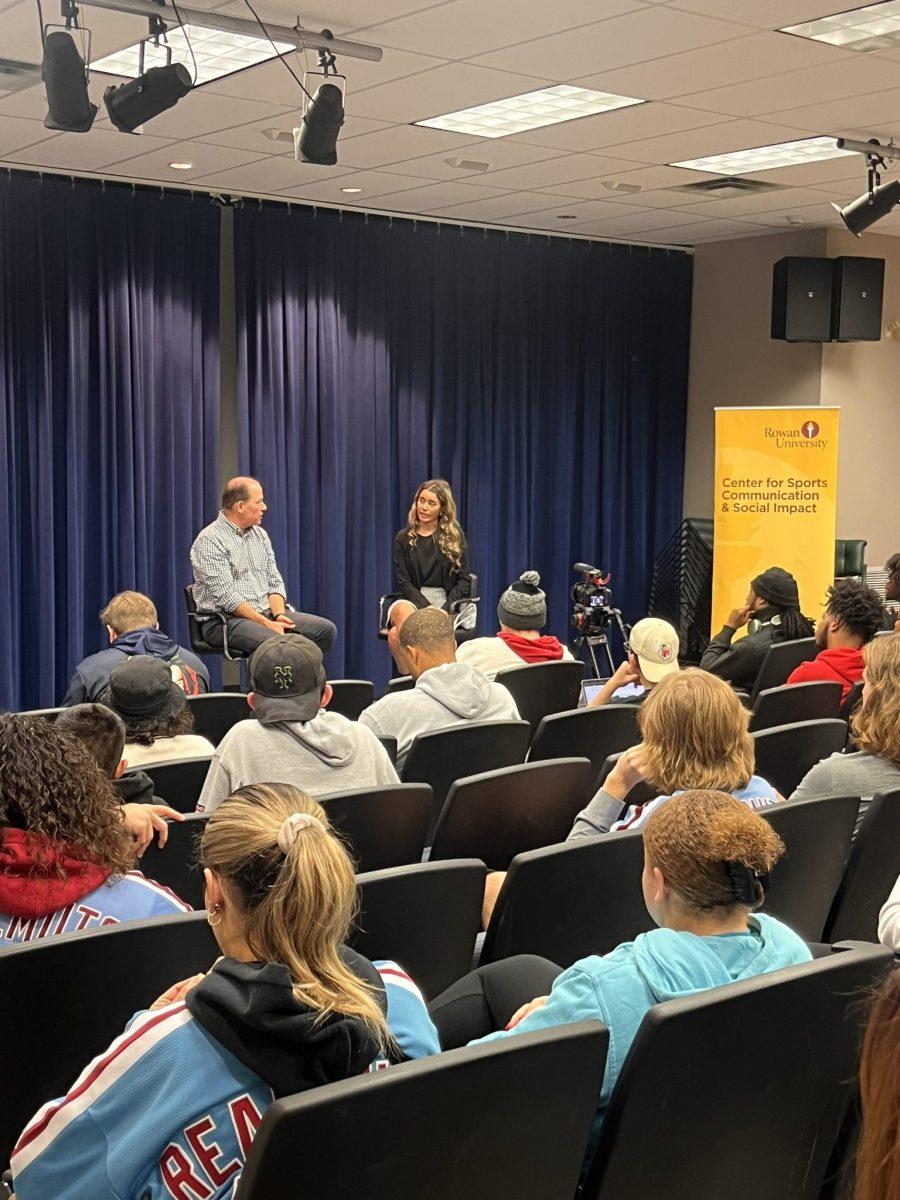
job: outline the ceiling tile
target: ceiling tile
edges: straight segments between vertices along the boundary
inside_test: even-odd
[[[766,29],[775,29],[843,11],[852,6],[852,0],[670,0],[671,8],[725,18]]]
[[[139,177],[156,180],[165,179],[187,185],[204,174],[227,170],[269,157],[269,155],[202,143],[198,141],[166,143],[164,147],[147,152],[143,146],[133,144],[129,149],[132,155],[135,148],[144,152],[134,156],[123,157],[122,137],[115,148],[110,142],[110,154],[102,165],[104,170],[133,177],[136,173]],[[193,169],[189,171],[174,170],[169,166],[172,161],[193,162]]]
[[[558,230],[562,232],[571,232],[590,222],[615,221],[623,216],[622,208],[599,201],[577,202],[564,199],[553,206],[533,211],[527,214],[526,223],[533,227]],[[574,221],[560,220],[560,217],[576,217]]]
[[[264,130],[275,128],[290,135],[297,119],[296,112],[287,111],[275,118],[269,117],[248,124],[201,135],[200,139],[205,143],[273,154],[293,156],[293,141],[274,141],[265,136]],[[377,130],[391,128],[385,123],[350,117],[344,124],[338,142],[338,158],[342,157],[343,147],[353,136],[366,134]]]
[[[292,159],[276,156],[223,172],[216,171],[202,177],[202,185],[213,189],[250,194],[262,193],[271,194],[298,187],[307,183],[311,185],[334,179],[347,173],[341,167],[318,167],[297,162]]]
[[[40,121],[4,116],[0,118],[0,154],[4,154],[24,148],[40,141],[52,139],[56,140],[60,135],[46,129]],[[68,135],[72,137],[79,137],[85,135]]]
[[[477,57],[473,61],[486,66],[534,74],[550,75],[558,82],[594,73],[608,67],[618,67],[742,36],[747,30],[736,24],[674,11],[667,7],[654,6],[636,12],[547,37],[531,40]]]
[[[155,150],[170,144],[164,139],[146,136],[139,139],[109,129],[103,130],[95,127],[89,134],[63,133],[24,150],[17,151],[10,156],[14,161],[35,166],[56,167],[74,171],[81,170],[97,171],[112,159],[123,154],[125,146],[137,144],[138,148],[145,146],[147,150]]]
[[[592,178],[630,169],[636,164],[630,161],[583,154],[565,156],[548,161],[534,163],[491,173],[490,180],[492,185],[515,191],[542,188],[551,189],[561,183],[567,183],[577,179]]]
[[[375,20],[382,22],[425,8],[438,6],[447,0],[377,0],[377,11],[373,12],[373,0],[317,0],[316,7],[304,10],[302,24],[306,29],[319,30],[327,26],[339,37],[347,36],[349,31],[356,31]],[[265,6],[254,4],[264,19],[291,26],[297,21],[297,0],[265,0]],[[216,4],[217,10],[239,16],[250,16],[244,0],[231,0],[231,3]],[[351,39],[363,42],[370,40],[361,34]]]
[[[403,161],[428,156],[440,158],[459,147],[472,143],[469,135],[454,134],[446,131],[412,125],[398,125],[376,132],[363,135],[346,141],[342,139],[339,153],[342,163],[357,168],[376,168]]]
[[[285,107],[267,103],[212,94],[203,89],[190,93],[173,107],[145,124],[145,128],[150,134],[181,140],[261,120],[271,115],[276,125],[276,118],[285,114]]]
[[[352,103],[353,111],[370,118],[399,122],[417,121],[540,88],[552,82],[545,77],[531,78],[463,63],[450,63],[407,78],[372,87],[358,94]]]
[[[838,134],[846,133],[861,126],[876,126],[888,122],[900,122],[900,86],[888,90],[816,104],[766,113],[766,119],[778,122],[787,122],[810,131]]]
[[[516,135],[516,141],[573,151],[591,151],[619,143],[631,138],[638,139],[675,132],[715,123],[715,119],[708,113],[672,105],[652,103],[624,108],[547,127],[528,133]],[[720,121],[727,121],[727,117],[721,116]]]
[[[457,203],[494,198],[502,194],[495,189],[469,183],[441,182],[412,189],[404,190],[389,194],[383,194],[374,200],[377,207],[394,211],[430,214],[439,208],[445,208]]]
[[[515,218],[531,212],[546,210],[548,205],[554,198],[545,194],[531,193],[504,193],[493,197],[454,205],[446,208],[434,210],[437,214],[452,220],[501,221]],[[559,197],[558,202],[561,206],[558,211],[562,211],[568,202],[565,197]]]
[[[601,223],[604,232],[611,236],[619,237],[665,226],[669,228],[701,222],[704,218],[681,212],[664,212],[657,209],[643,212],[612,216],[604,216]]]
[[[794,186],[819,187],[826,188],[835,181],[857,178],[865,179],[865,168],[862,158],[857,156],[843,156],[834,159],[760,172],[750,173],[747,178],[758,179],[767,182],[782,183]]]
[[[2,28],[2,56],[24,61],[40,63],[42,56],[40,29],[36,5],[30,0],[24,0],[4,10],[0,24]],[[86,7],[82,15],[86,26],[91,32],[91,54],[94,59],[138,41],[141,37],[146,35],[147,25],[146,18]],[[60,23],[59,3],[44,6],[45,20],[51,23]],[[80,45],[80,40],[76,35],[76,43]]]
[[[801,128],[747,120],[718,123],[709,127],[686,131],[677,134],[624,143],[607,149],[610,154],[619,154],[650,164],[670,163],[735,150],[776,143],[807,136],[807,131]]]
[[[805,225],[809,227],[816,227],[827,224],[841,224],[841,219],[831,204],[823,199],[822,203],[810,205],[793,207],[787,207],[778,214],[769,213],[743,214],[741,219],[750,223],[769,226],[782,227],[788,224],[787,216],[798,218]]]
[[[421,179],[374,171],[352,171],[342,167],[340,179],[334,183],[330,179],[318,180],[311,176],[304,176],[293,185],[289,182],[282,187],[285,193],[295,197],[334,203],[367,205],[377,196],[423,186]],[[346,185],[363,189],[361,194],[345,195],[339,190]]]
[[[688,195],[681,193],[672,193],[672,198],[684,202],[683,211],[689,214],[719,218],[742,217],[751,215],[785,213],[797,207],[821,202],[822,196],[812,189],[786,188],[781,190],[744,195],[732,198],[715,198],[712,194],[702,199],[700,194]]]
[[[42,121],[47,113],[48,109],[45,89],[42,83],[34,86],[11,93],[0,100],[0,121],[7,117],[32,119]],[[99,104],[102,90],[98,91],[92,88],[91,92],[93,101]]]
[[[565,157],[562,152],[534,146],[528,146],[506,139],[480,139],[457,148],[449,154],[445,152],[407,160],[386,166],[384,170],[411,175],[419,175],[424,178],[456,180],[476,176],[487,182],[491,175],[508,168]],[[490,164],[487,171],[461,169],[448,164],[448,158],[466,160]]]

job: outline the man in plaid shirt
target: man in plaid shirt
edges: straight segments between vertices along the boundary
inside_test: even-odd
[[[324,653],[333,645],[337,631],[333,623],[321,617],[287,609],[284,582],[278,570],[268,534],[260,526],[266,507],[260,482],[248,477],[238,477],[228,481],[222,496],[222,507],[216,520],[202,530],[194,541],[190,555],[194,578],[193,594],[199,613],[219,613],[226,617],[228,644],[232,648],[249,654],[270,637],[294,630],[315,642]],[[223,646],[225,625],[212,616],[201,627],[204,638],[213,646]]]

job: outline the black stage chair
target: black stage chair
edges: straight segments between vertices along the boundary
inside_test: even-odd
[[[529,723],[534,733],[545,716],[577,708],[585,665],[579,660],[522,665],[506,668],[497,673],[495,681],[508,689],[515,700],[520,716]]]
[[[835,539],[835,552],[834,575],[835,579],[850,578],[865,582],[866,571],[865,554],[867,543],[867,539]]]
[[[844,748],[847,734],[847,724],[839,718],[796,722],[756,732],[751,735],[755,743],[755,772],[766,780],[786,798],[790,796],[813,765]]]
[[[370,960],[394,960],[409,974],[429,1001],[468,972],[471,966],[475,939],[480,927],[485,875],[484,863],[473,860],[419,864],[363,874],[357,877],[360,907],[355,930],[350,940],[351,945]]]
[[[842,687],[839,682],[817,681],[775,687],[759,693],[750,717],[749,730],[753,732],[785,724],[808,720],[838,718],[840,714]]]
[[[155,839],[144,853],[138,867],[144,875],[169,888],[181,899],[198,911],[205,908],[203,871],[199,864],[199,841],[208,818],[206,814],[188,813],[182,821],[168,821],[168,839],[165,847],[160,848]]]
[[[597,1082],[605,1066],[609,1032],[599,1022],[587,1021],[484,1045],[456,1050],[318,1088],[275,1102],[266,1112],[249,1153],[240,1184],[241,1200],[326,1200],[458,1200],[544,1200],[573,1197],[596,1103]]]
[[[218,746],[228,731],[241,720],[254,718],[253,710],[248,706],[246,694],[239,692],[213,692],[186,698],[186,702],[194,720],[194,731],[210,740],[214,746]]]
[[[857,706],[862,699],[863,683],[860,681],[852,685],[846,697],[840,706],[839,715],[841,718],[849,722]]]
[[[66,1093],[89,1062],[121,1034],[134,1012],[145,1009],[174,983],[209,969],[219,953],[204,912],[134,922],[41,940],[0,950],[0,1057],[6,1082],[0,1089],[0,1163],[5,1165],[20,1132],[43,1104]]]
[[[773,643],[769,648],[763,660],[749,698],[749,708],[753,708],[761,692],[783,685],[796,667],[815,658],[818,651],[815,637]]]
[[[33,710],[28,710],[15,714],[24,717],[36,717],[44,719],[51,723],[54,722],[61,712],[66,710],[62,707],[55,707],[51,708],[44,708]]]
[[[879,913],[900,874],[900,790],[874,796],[851,848],[826,924],[823,940],[830,943],[852,939],[871,942],[878,942],[877,929]]]
[[[428,785],[404,783],[359,790],[350,790],[319,797],[330,823],[343,838],[355,861],[358,872],[369,872],[421,862],[432,811],[432,792]]]
[[[374,686],[370,681],[349,679],[329,680],[333,695],[328,705],[328,710],[342,715],[351,720],[357,720],[364,709],[370,706],[374,700]]]
[[[191,649],[198,655],[221,655],[230,661],[242,661],[250,656],[244,652],[230,647],[228,642],[227,621],[224,615],[219,613],[198,613],[193,591],[193,583],[184,587],[184,593]],[[202,632],[202,625],[212,617],[220,621],[223,627],[223,647],[216,647],[207,642]]]
[[[429,784],[433,792],[433,822],[437,820],[451,786],[459,778],[500,768],[524,763],[531,734],[530,726],[524,720],[467,722],[417,735],[411,742],[400,774],[404,782]]]
[[[892,957],[883,947],[863,947],[838,951],[815,961],[654,1006],[644,1018],[626,1058],[608,1107],[593,1162],[581,1193],[583,1200],[656,1200],[818,1200],[845,1111],[852,1101],[859,1060],[860,1022],[865,1019],[858,1000],[882,974]]]
[[[392,764],[396,766],[397,750],[397,737],[377,735],[380,742],[387,752]]]
[[[759,811],[770,823],[785,843],[786,853],[773,870],[764,910],[782,920],[808,941],[820,942],[827,916],[842,877],[859,805],[859,797],[827,797],[770,806]]]
[[[197,758],[190,758],[149,765],[136,769],[147,774],[153,782],[153,794],[178,812],[188,813],[194,811],[209,769],[211,759]]]
[[[468,629],[458,628],[455,624],[462,610],[469,605],[473,605],[475,609],[475,619],[477,623],[478,604],[480,600],[478,593],[478,575],[470,571],[470,594],[465,597],[451,603],[449,613],[454,622],[455,639],[458,645],[478,636],[477,631],[474,626]],[[403,598],[401,594],[396,592],[392,592],[382,595],[379,599],[378,626],[378,635],[380,639],[387,640],[389,629],[387,621],[389,609],[394,602]]]
[[[485,936],[480,960],[481,964],[524,953],[540,955],[564,967],[591,954],[601,955],[655,926],[646,909],[642,895],[643,841],[640,831],[585,838],[520,854],[512,860]]]
[[[405,675],[396,677],[389,680],[385,690],[385,696],[393,693],[412,689],[415,685],[415,681],[411,675]]]
[[[548,715],[540,722],[529,752],[528,761],[532,762],[564,757],[586,757],[591,761],[591,781],[596,781],[607,757],[637,744],[640,740],[637,724],[638,705],[612,704],[596,708],[589,708]]]
[[[590,763],[584,758],[569,758],[505,768],[464,778],[456,782],[451,788],[435,828],[430,855],[431,861],[470,857],[481,859],[490,869],[504,870],[518,853],[565,841],[575,817],[587,801],[591,777]]]

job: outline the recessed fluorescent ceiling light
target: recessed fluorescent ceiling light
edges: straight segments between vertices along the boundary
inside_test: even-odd
[[[835,138],[818,137],[730,152],[689,160],[671,163],[669,165],[729,176],[799,165],[840,157],[855,152],[837,149]]]
[[[413,123],[418,125],[489,138],[497,138],[645,102],[641,99],[618,96],[567,85],[558,85]]]
[[[862,52],[871,52],[896,47],[900,41],[900,0],[888,0],[885,2],[831,15],[781,29],[782,32]]]
[[[165,36],[172,53],[172,61],[183,64],[193,74],[194,57],[197,65],[197,85],[203,84],[276,57],[276,51],[268,40],[191,25],[168,30]],[[135,78],[140,74],[139,61],[140,42],[92,62],[91,67],[94,71]],[[166,65],[166,45],[156,46],[151,42],[145,42],[144,70]],[[274,42],[278,53],[286,53],[297,49],[290,44]]]

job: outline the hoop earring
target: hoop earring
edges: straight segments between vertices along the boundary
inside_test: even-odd
[[[215,928],[221,925],[224,916],[220,915],[217,921],[212,920],[212,916],[220,912],[221,906],[217,904],[211,909],[207,910],[206,917],[208,923],[211,928]]]

